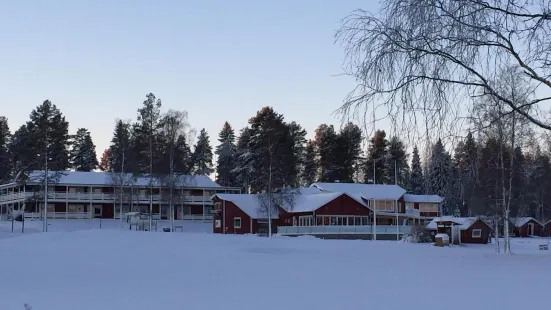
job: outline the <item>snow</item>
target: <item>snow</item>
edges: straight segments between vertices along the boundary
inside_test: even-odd
[[[477,217],[463,217],[465,218],[449,216],[444,216],[442,217],[437,217],[435,218],[430,222],[426,225],[426,229],[432,230],[436,230],[437,228],[437,223],[440,222],[452,222],[459,226],[460,230],[465,230],[469,228],[475,222],[480,219]]]
[[[63,171],[59,181],[57,184],[86,185],[102,185],[113,184],[113,174],[108,172],[93,172],[71,171]],[[222,187],[216,183],[208,177],[203,175],[196,175],[192,176],[191,175],[183,177],[183,181],[186,187],[209,188],[217,188]],[[32,171],[29,175],[29,180],[34,181],[43,179],[44,175],[44,171]],[[150,181],[148,177],[139,177],[135,179],[134,184],[138,186],[148,186]],[[125,179],[132,179],[132,174],[126,174]],[[155,185],[159,181],[154,178],[153,181]],[[50,176],[54,176],[55,172],[49,172]],[[114,175],[117,176],[120,174],[116,173]]]
[[[424,195],[408,194],[404,194],[404,200],[405,202],[414,203],[441,203],[443,200],[443,198],[437,195]]]
[[[317,187],[323,191],[332,192],[340,192],[349,194],[353,196],[360,196],[368,200],[397,200],[403,196],[406,192],[404,189],[397,185],[377,184],[346,183],[330,183],[316,182],[311,185],[311,187]]]
[[[518,217],[520,218],[516,218],[512,219],[513,224],[518,228],[522,227],[522,226],[531,221],[536,221],[534,222],[539,223],[537,220],[532,217]]]
[[[449,310],[480,309],[544,309],[549,307],[547,274],[551,274],[551,251],[538,251],[538,245],[544,241],[537,239],[513,239],[513,255],[495,253],[493,244],[445,247],[441,248],[423,244],[383,241],[322,240],[310,238],[263,237],[196,233],[153,233],[118,230],[116,220],[113,224],[103,223],[111,229],[91,229],[87,224],[80,230],[74,230],[81,221],[52,221],[52,231],[0,239],[0,259],[2,266],[0,296],[0,309],[21,310],[26,302],[36,310],[114,310],[191,309],[195,310],[234,309],[294,310],[377,309],[399,310],[410,309],[439,310],[443,305]],[[453,301],[453,296],[462,296],[461,302]],[[64,232],[64,222],[70,227]],[[523,282],[527,285],[510,285]]]
[[[292,204],[287,204],[282,207],[289,213],[312,212],[343,195],[343,193],[317,193],[319,194],[301,195],[296,195]]]
[[[233,203],[250,217],[253,219],[268,219],[267,207],[262,208],[259,195],[255,194],[215,194],[212,198],[217,197],[222,200],[229,201]],[[278,209],[274,207],[272,210],[272,219],[279,219],[279,214]]]

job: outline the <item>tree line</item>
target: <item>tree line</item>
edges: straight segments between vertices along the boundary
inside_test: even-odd
[[[29,121],[11,134],[6,117],[0,118],[0,178],[4,183],[23,170],[44,169],[44,157],[47,152],[49,169],[56,170],[92,171],[98,169],[108,172],[159,175],[189,174],[208,175],[215,172],[217,183],[224,186],[243,188],[245,192],[260,193],[275,192],[282,189],[309,185],[314,182],[352,182],[386,184],[398,184],[413,194],[436,194],[445,198],[442,206],[444,214],[463,216],[497,213],[503,206],[503,182],[511,180],[510,202],[512,215],[546,218],[551,202],[551,193],[545,190],[551,183],[551,168],[549,152],[544,151],[534,142],[516,145],[511,153],[507,147],[512,126],[505,130],[506,121],[492,122],[492,126],[473,123],[473,130],[451,150],[447,150],[441,140],[430,146],[422,161],[418,147],[414,145],[409,155],[405,143],[397,136],[387,137],[385,130],[377,130],[369,140],[366,153],[362,149],[362,143],[366,138],[357,124],[347,123],[337,130],[333,125],[321,124],[317,128],[313,139],[308,140],[306,130],[294,121],[289,122],[271,107],[261,108],[237,134],[228,121],[224,124],[218,136],[218,145],[213,149],[206,129],[200,130],[195,143],[191,146],[196,131],[189,125],[187,112],[171,110],[161,113],[162,102],[152,94],[148,94],[138,111],[136,121],[117,120],[111,141],[98,163],[94,144],[89,131],[80,127],[74,135],[68,134],[68,122],[57,107],[48,100],[31,112]],[[517,140],[526,139],[518,132]],[[476,139],[472,132],[478,132]],[[515,131],[519,131],[517,122]]]

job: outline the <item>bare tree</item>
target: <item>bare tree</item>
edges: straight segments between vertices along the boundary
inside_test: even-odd
[[[495,139],[499,145],[499,150],[498,155],[499,161],[498,165],[500,173],[500,180],[501,184],[496,184],[496,192],[500,186],[501,201],[496,201],[496,205],[501,209],[504,228],[504,253],[508,253],[511,251],[510,247],[509,228],[511,204],[512,199],[515,158],[515,149],[520,143],[524,139],[528,136],[530,124],[528,118],[521,118],[517,110],[529,115],[531,106],[526,104],[530,99],[533,94],[531,89],[529,88],[527,79],[513,66],[502,71],[498,79],[493,87],[514,104],[514,108],[503,104],[499,98],[484,96],[478,101],[473,110],[473,121],[478,129],[489,137]],[[504,158],[507,153],[509,159],[508,168]]]
[[[549,42],[551,14],[549,1],[514,0],[383,0],[381,10],[374,14],[360,9],[344,18],[341,27],[335,38],[345,46],[345,73],[357,79],[357,87],[349,94],[341,108],[341,112],[369,113],[370,103],[384,106],[388,115],[397,126],[411,134],[422,128],[425,136],[429,137],[429,131],[442,130],[446,126],[457,122],[463,118],[464,108],[474,94],[491,97],[511,114],[513,110],[519,119],[525,119],[541,128],[551,130],[551,123],[523,108],[532,107],[531,111],[551,98],[544,95],[532,98],[520,106],[511,99],[506,91],[498,87],[493,82],[503,68],[512,66],[518,69],[527,80],[533,91],[551,89],[551,46]]]
[[[297,196],[301,194],[299,190],[295,188],[282,188],[259,194],[258,196],[260,209],[260,213],[267,216],[268,220],[268,237],[272,237],[272,219],[274,215],[278,214],[279,210],[279,207],[283,207],[285,210],[289,211],[293,209],[296,201],[297,200]]]
[[[187,177],[181,173],[181,171],[176,172],[175,161],[176,152],[179,140],[184,137],[186,141],[190,141],[190,137],[193,131],[188,121],[188,113],[184,111],[169,110],[163,117],[161,122],[163,126],[162,131],[167,144],[169,161],[169,172],[168,176],[163,176],[162,184],[168,191],[169,216],[171,228],[171,231],[174,231],[174,205],[177,200],[176,198],[175,190],[182,187],[189,181]]]

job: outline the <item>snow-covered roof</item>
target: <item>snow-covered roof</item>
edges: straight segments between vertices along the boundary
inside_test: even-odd
[[[311,185],[311,187],[317,187],[323,191],[332,192],[339,192],[348,194],[357,198],[362,197],[368,200],[397,200],[407,192],[404,189],[397,185],[370,184],[354,183],[330,183],[316,182]]]
[[[268,213],[267,208],[263,208],[260,201],[260,196],[256,194],[215,194],[212,198],[217,197],[222,200],[229,201],[231,202],[253,219],[268,219]],[[272,219],[279,219],[279,214],[278,209],[274,207],[272,210]]]
[[[547,226],[547,225],[551,224],[551,220],[548,221],[543,224],[543,226]]]
[[[62,171],[58,172],[54,171],[49,171],[50,178],[55,177],[57,173],[59,180],[56,184],[87,185],[110,185],[116,182],[120,175],[119,173],[101,172]],[[181,178],[182,187],[197,188],[220,188],[221,186],[206,176],[202,175],[182,175]],[[148,176],[134,177],[132,174],[128,173],[123,175],[125,180],[133,180],[132,184],[138,186],[148,186],[150,181]],[[29,180],[31,183],[43,181],[45,171],[31,171],[29,174]],[[153,179],[153,185],[158,186],[161,184],[159,178],[155,177]]]
[[[405,194],[403,195],[405,203],[406,202],[415,203],[441,203],[443,200],[443,198],[437,195],[423,195],[409,194]]]
[[[432,230],[436,230],[437,228],[437,223],[440,222],[452,222],[459,226],[461,230],[465,230],[471,227],[476,221],[480,219],[481,218],[475,217],[458,217],[448,216],[445,216],[441,217],[437,217],[432,220],[429,224],[426,225],[426,229]]]
[[[299,194],[294,196],[292,200],[287,203],[284,203],[281,207],[290,213],[312,212],[318,209],[326,204],[343,195],[343,193],[329,193],[325,193],[309,194]]]
[[[541,223],[532,217],[517,217],[519,218],[514,218],[511,220],[515,227],[519,228],[521,227],[532,220],[541,225]]]

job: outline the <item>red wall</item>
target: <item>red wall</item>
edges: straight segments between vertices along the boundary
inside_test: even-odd
[[[221,211],[217,214],[213,215],[213,233],[224,233],[224,225],[226,228],[226,234],[246,234],[251,233],[251,224],[250,217],[244,212],[230,201],[223,201],[218,198],[215,198],[215,202],[221,202]],[[241,228],[234,228],[234,217],[241,217]],[[221,228],[216,228],[216,220],[221,220]],[[254,230],[253,233],[257,233]]]
[[[540,236],[541,235],[542,225],[533,220],[530,221],[519,228],[515,228],[515,232],[518,236],[523,237],[528,237],[528,225],[529,223],[533,223],[534,224],[534,228],[533,235],[538,236]]]
[[[368,216],[372,213],[369,209],[348,196],[343,194],[332,201],[326,204],[314,212],[317,215],[340,215],[363,216]]]

